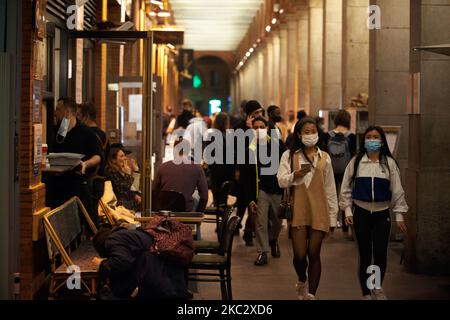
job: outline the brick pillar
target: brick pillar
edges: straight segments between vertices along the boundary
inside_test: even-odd
[[[38,123],[33,121],[33,105],[32,96],[33,84],[36,74],[36,67],[33,63],[33,59],[34,41],[41,41],[36,38],[34,30],[32,30],[32,8],[31,1],[22,1],[22,8],[22,93],[19,144],[19,156],[20,210],[20,257],[19,268],[21,275],[21,299],[32,299],[34,294],[43,282],[43,270],[39,270],[35,263],[35,248],[32,239],[34,217],[40,215],[48,210],[45,206],[45,185],[41,183],[41,171],[39,166],[37,174],[34,172],[33,155],[34,147],[33,125]]]

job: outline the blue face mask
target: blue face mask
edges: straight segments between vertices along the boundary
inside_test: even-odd
[[[365,149],[370,153],[374,153],[380,151],[380,150],[382,146],[382,142],[379,140],[366,140],[365,143]]]

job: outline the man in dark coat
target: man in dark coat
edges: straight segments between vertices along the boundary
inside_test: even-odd
[[[94,258],[94,261],[99,267],[99,274],[101,279],[109,279],[112,293],[115,298],[122,299],[129,299],[138,288],[137,299],[187,299],[189,295],[187,290],[185,278],[185,271],[183,267],[172,262],[166,260],[154,253],[149,252],[154,240],[148,233],[141,229],[130,230],[125,228],[120,228],[112,229],[106,228],[100,230],[93,238],[94,246],[101,257],[106,259]]]

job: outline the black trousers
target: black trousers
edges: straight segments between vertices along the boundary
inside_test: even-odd
[[[387,264],[387,252],[391,226],[391,222],[389,210],[372,213],[355,205],[353,218],[354,222],[354,230],[359,252],[359,279],[363,295],[367,295],[370,294],[370,289],[367,284],[367,281],[371,275],[368,271],[369,266],[373,265],[379,267],[381,273],[380,276],[380,286],[383,281],[385,275]]]

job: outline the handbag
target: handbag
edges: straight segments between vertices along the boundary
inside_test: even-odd
[[[291,222],[293,213],[292,210],[292,206],[290,202],[290,193],[289,189],[291,188],[286,188],[284,191],[283,197],[279,207],[279,218],[281,219],[285,219]]]
[[[278,215],[280,219],[285,219],[289,221],[291,221],[293,216],[293,210],[291,202],[291,188],[285,188],[284,191],[282,199],[279,207],[279,211]],[[292,159],[294,157],[291,157],[291,170],[292,172],[292,164],[293,160]]]

